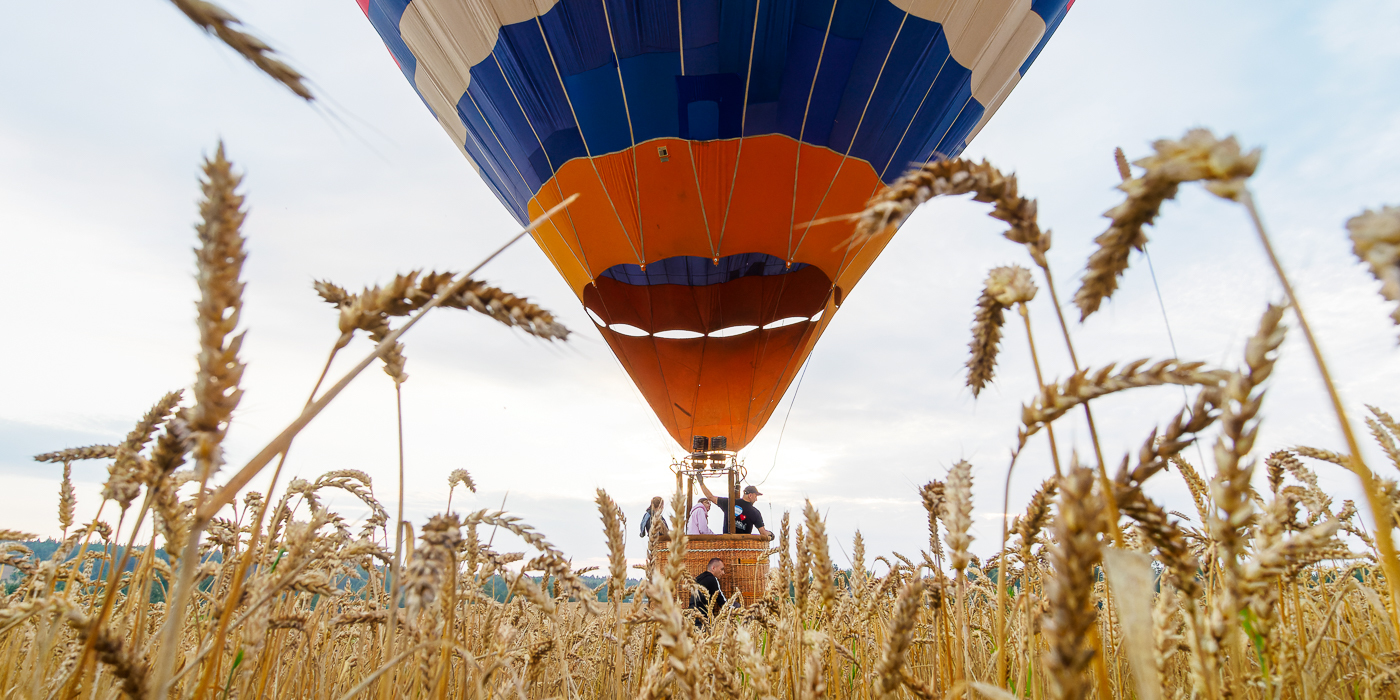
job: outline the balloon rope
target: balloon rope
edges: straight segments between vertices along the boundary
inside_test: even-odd
[[[1180,360],[1180,356],[1175,343],[1167,312],[1148,248],[1145,244],[1142,249],[1145,257],[1155,292],[1174,359]],[[1202,468],[1205,468],[1205,457],[1200,444],[1200,440],[1195,440],[1195,446]],[[1188,415],[1191,411],[1191,402],[1186,387],[1182,384],[1181,388]]]
[[[810,365],[810,354],[805,362],[797,384],[794,390],[793,398],[786,413],[775,449],[773,463],[765,474],[764,478],[755,486],[761,486],[771,474],[776,465],[778,454],[788,421],[807,370]]]

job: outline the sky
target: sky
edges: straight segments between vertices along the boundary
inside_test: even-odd
[[[337,334],[335,314],[310,288],[318,278],[357,288],[418,268],[466,270],[519,230],[405,81],[354,1],[231,0],[224,4],[308,76],[321,100],[308,107],[158,0],[16,4],[0,37],[0,230],[0,297],[12,300],[0,360],[0,527],[56,536],[60,468],[31,460],[39,452],[119,440],[162,393],[193,385],[195,350],[193,257],[197,164],[221,142],[244,177],[248,205],[243,398],[226,443],[230,465],[241,466],[297,415]],[[1122,199],[1111,151],[1120,145],[1132,160],[1150,153],[1150,141],[1204,126],[1265,150],[1253,187],[1283,264],[1293,280],[1358,429],[1367,403],[1400,412],[1397,336],[1375,282],[1352,255],[1343,222],[1363,209],[1400,202],[1400,42],[1400,4],[1358,0],[1256,2],[1079,0],[1018,87],[964,154],[1017,173],[1023,195],[1038,198],[1041,225],[1055,232],[1049,259],[1067,304],[1109,208]],[[1046,446],[1034,442],[1010,478],[1006,473],[1022,404],[1034,397],[1035,381],[1022,330],[1009,322],[995,384],[975,400],[963,382],[972,311],[989,267],[1030,263],[979,203],[950,198],[920,208],[850,295],[767,428],[741,455],[769,523],[811,500],[825,515],[842,564],[858,528],[870,553],[916,553],[928,540],[917,488],[964,458],[975,466],[974,554],[998,550],[1005,485],[1014,514],[1051,470]],[[565,284],[528,240],[486,266],[479,276],[552,310],[575,333],[566,345],[543,343],[473,313],[436,311],[404,337],[410,379],[403,387],[406,518],[419,523],[446,507],[448,473],[464,467],[480,492],[453,497],[454,510],[504,507],[539,529],[581,565],[600,563],[607,552],[593,497],[603,487],[622,505],[634,529],[650,497],[672,491],[671,460],[681,456]],[[1283,296],[1242,209],[1188,185],[1149,231],[1152,271],[1139,253],[1106,309],[1071,329],[1082,364],[1176,356],[1234,368],[1265,304]],[[392,508],[399,495],[394,383],[375,367],[360,377],[297,439],[287,464],[288,478],[353,467],[371,474],[376,495]],[[1342,450],[1341,435],[1311,358],[1290,316],[1291,332],[1265,399],[1256,453],[1301,444]],[[1181,390],[1164,386],[1095,402],[1104,455],[1114,465],[1182,407]],[[1043,288],[1030,310],[1046,375],[1064,378],[1071,368]],[[80,519],[96,511],[105,464],[74,463]],[[1147,492],[1176,510],[1193,513],[1183,481],[1172,471],[1149,480]],[[1086,425],[1076,413],[1056,423],[1061,452],[1093,455]],[[1318,463],[1322,484],[1338,500],[1359,497],[1354,476]],[[372,349],[362,338],[340,354],[330,374],[337,377]],[[1367,460],[1382,476],[1397,477],[1381,452],[1367,445]],[[1211,474],[1209,443],[1184,455]],[[331,502],[353,521],[364,509],[343,498]],[[628,555],[644,556],[635,535]]]

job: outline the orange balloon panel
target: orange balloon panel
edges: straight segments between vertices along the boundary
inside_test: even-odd
[[[773,329],[759,329],[731,337],[683,339],[627,336],[607,328],[602,333],[672,437],[686,445],[692,435],[727,436],[730,449],[741,449],[763,428],[799,367],[824,328],[823,322],[804,322]]]
[[[762,253],[788,262],[813,264],[834,281],[850,264],[853,251],[840,244],[852,234],[853,223],[842,221],[806,228],[806,222],[862,211],[867,200],[882,186],[878,175],[868,163],[819,146],[801,145],[785,135],[768,135],[716,142],[691,142],[679,139],[657,139],[620,152],[567,162],[529,204],[530,217],[537,217],[575,192],[581,199],[534,233],[536,240],[582,301],[584,289],[606,270],[620,264],[645,265],[653,261],[680,256],[715,258],[747,253]]]
[[[732,449],[742,448],[761,430],[844,297],[888,241],[889,234],[852,249],[845,245],[854,225],[845,219],[807,227],[808,222],[858,212],[882,184],[870,164],[823,147],[801,144],[785,135],[770,135],[701,143],[663,137],[617,153],[567,162],[529,204],[534,217],[575,191],[583,195],[562,214],[535,232],[535,239],[590,312],[610,346],[668,431],[684,447],[693,435],[726,436]]]

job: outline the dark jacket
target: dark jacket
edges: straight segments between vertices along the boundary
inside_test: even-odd
[[[713,573],[707,570],[696,576],[696,583],[705,588],[706,594],[702,595],[697,591],[692,594],[691,606],[699,609],[702,615],[708,616],[711,607],[710,602],[712,597],[714,601],[713,609],[716,613],[726,604],[727,600],[721,589],[719,581]]]
[[[641,537],[645,538],[649,537],[653,528],[657,528],[657,534],[665,536],[669,534],[669,528],[666,524],[665,517],[649,508],[644,514],[640,524],[640,533]]]

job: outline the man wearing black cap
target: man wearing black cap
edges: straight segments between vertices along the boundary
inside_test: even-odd
[[[750,534],[756,529],[771,540],[775,536],[764,527],[763,517],[760,512],[753,504],[763,494],[753,485],[748,485],[743,490],[743,495],[734,507],[734,519],[736,532],[740,534]],[[716,497],[704,483],[702,478],[697,476],[697,481],[708,498],[719,506],[723,528],[723,534],[729,534],[729,519],[727,515],[730,507],[729,498],[725,497]]]

